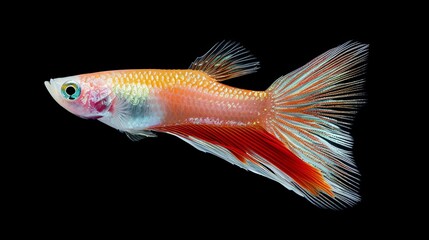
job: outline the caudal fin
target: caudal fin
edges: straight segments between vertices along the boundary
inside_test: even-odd
[[[273,110],[266,123],[266,130],[285,144],[287,148],[303,161],[320,170],[325,181],[330,185],[333,195],[322,193],[315,195],[308,192],[301,192],[305,197],[318,206],[330,208],[340,208],[353,205],[361,199],[358,192],[359,184],[359,173],[352,158],[352,152],[353,140],[348,131],[357,110],[365,101],[363,91],[363,85],[364,81],[361,77],[365,69],[365,62],[367,55],[368,45],[352,42],[347,42],[322,54],[302,67],[276,80],[267,91],[272,95]]]
[[[271,98],[272,106],[265,119],[261,114],[260,124],[244,125],[188,124],[180,124],[156,126],[146,130],[164,132],[177,136],[201,151],[213,154],[233,164],[278,182],[321,208],[339,209],[353,205],[361,199],[358,192],[359,173],[352,159],[352,139],[348,130],[358,107],[365,102],[363,95],[363,80],[358,78],[364,73],[364,61],[367,55],[367,45],[352,42],[348,42],[321,55],[301,68],[276,80],[267,92]],[[209,54],[210,59],[219,59]],[[232,67],[236,70],[241,68]]]

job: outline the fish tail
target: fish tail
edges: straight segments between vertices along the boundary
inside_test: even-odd
[[[353,205],[360,200],[359,189],[359,173],[352,159],[352,139],[348,131],[357,108],[365,102],[363,94],[363,80],[359,78],[364,72],[364,61],[367,54],[367,45],[352,42],[348,42],[321,55],[302,67],[276,80],[267,90],[269,98],[267,109],[254,124],[240,125],[195,124],[191,123],[155,126],[148,130],[163,132],[177,136],[201,151],[215,155],[233,164],[278,182],[321,208],[340,209]]]
[[[352,158],[352,152],[353,140],[349,132],[356,111],[365,101],[363,90],[364,80],[360,77],[364,74],[368,45],[350,41],[328,51],[321,55],[302,67],[276,80],[267,90],[271,97],[271,112],[267,114],[264,128],[284,144],[289,151],[302,161],[315,168],[322,178],[322,181],[304,181],[314,186],[308,186],[300,184],[300,180],[307,178],[306,173],[317,175],[312,171],[302,171],[290,177],[299,184],[293,190],[318,206],[330,208],[341,208],[347,206],[351,206],[360,201],[359,188],[359,173]],[[318,189],[319,191],[309,191],[309,189]]]

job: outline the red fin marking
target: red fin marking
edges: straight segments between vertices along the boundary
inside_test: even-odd
[[[244,127],[221,126],[205,125],[175,125],[171,126],[156,127],[150,130],[165,132],[177,135],[186,138],[192,137],[226,148],[238,159],[244,163],[249,160],[256,164],[264,164],[257,160],[259,156],[293,179],[298,185],[316,197],[320,191],[334,197],[334,195],[330,186],[324,179],[320,170],[303,161],[288,149],[287,149],[283,143],[260,126]]]

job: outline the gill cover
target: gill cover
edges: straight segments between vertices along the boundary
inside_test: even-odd
[[[68,77],[52,79],[49,82],[45,80],[45,85],[51,96],[55,99],[57,103],[70,112],[80,117],[85,118],[96,119],[104,116],[110,107],[113,99],[112,92],[105,81],[95,78],[83,80],[78,76],[71,76],[73,77]]]

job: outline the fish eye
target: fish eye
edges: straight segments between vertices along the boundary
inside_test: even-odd
[[[64,97],[69,100],[73,100],[77,99],[80,95],[81,91],[80,87],[77,83],[73,82],[65,82],[61,87],[61,92]]]

